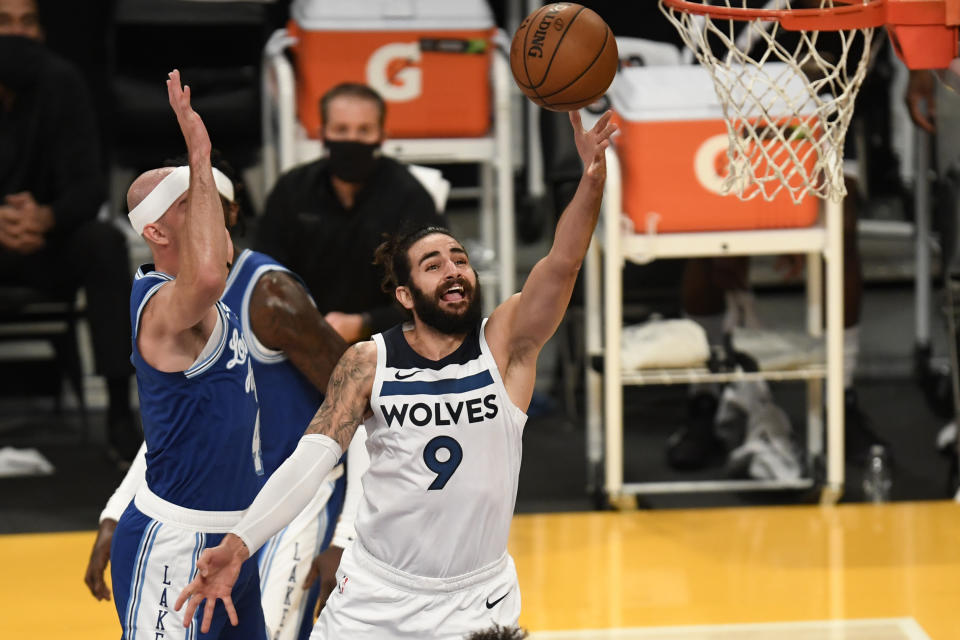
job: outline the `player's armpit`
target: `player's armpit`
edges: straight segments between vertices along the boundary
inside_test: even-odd
[[[272,271],[261,276],[253,290],[249,312],[252,329],[258,341],[268,348],[284,351],[296,367],[321,391],[327,388],[333,369],[347,346],[341,337],[324,319],[312,302],[305,289],[289,274],[282,271]]]
[[[337,441],[342,449],[346,449],[357,427],[370,414],[370,401],[377,362],[377,350],[374,341],[365,341],[349,347],[335,367],[327,388],[326,398],[307,429],[306,434],[323,434]]]

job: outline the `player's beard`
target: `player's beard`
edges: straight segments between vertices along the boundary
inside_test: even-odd
[[[467,307],[459,312],[452,312],[444,310],[439,303],[443,293],[450,288],[451,284],[447,282],[439,286],[431,297],[411,282],[409,286],[413,300],[416,316],[427,325],[442,333],[449,335],[461,335],[466,334],[479,324],[482,318],[482,303],[481,288],[478,280],[475,286],[466,280],[459,277],[455,283],[460,285],[463,289],[463,296],[469,300]]]

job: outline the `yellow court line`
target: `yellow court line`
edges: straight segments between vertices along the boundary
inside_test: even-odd
[[[541,632],[580,631],[580,639],[586,630],[645,630],[716,625],[849,620],[914,619],[931,640],[958,640],[960,631],[960,505],[951,501],[827,507],[814,506],[528,515],[515,516],[509,546],[517,565],[523,600],[521,624],[539,638],[561,638]],[[0,536],[0,638],[99,640],[118,636],[119,626],[113,603],[95,602],[83,583],[83,575],[95,533],[85,532]],[[651,638],[634,632],[634,636],[594,636],[616,638]],[[778,632],[775,640],[788,640]]]
[[[958,640],[960,593],[960,505],[947,501],[877,505],[808,506],[570,514],[526,515],[515,517],[509,546],[517,564],[523,602],[521,625],[532,631],[595,629],[907,617],[916,619],[932,640]]]
[[[805,622],[729,625],[715,625],[622,629],[602,629],[555,632],[536,632],[530,635],[530,640],[768,640],[772,638],[779,640],[930,640],[916,622],[908,617],[903,619]]]

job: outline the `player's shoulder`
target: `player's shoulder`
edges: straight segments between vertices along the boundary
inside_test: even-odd
[[[521,299],[522,293],[518,292],[513,294],[493,310],[486,323],[485,334],[488,340],[492,332],[497,332],[505,330],[511,324],[511,320],[515,315]]]
[[[366,340],[350,345],[341,357],[341,363],[345,362],[352,365],[368,364],[372,363],[375,367],[377,359],[377,346],[373,340]]]
[[[134,304],[143,304],[143,299],[155,295],[163,285],[174,281],[173,277],[165,273],[155,270],[154,265],[150,264],[144,264],[139,267],[135,273],[132,285],[131,294],[131,299]]]
[[[340,358],[331,377],[330,386],[335,389],[351,385],[358,385],[362,388],[367,388],[367,393],[371,391],[377,368],[377,347],[371,339],[350,345]]]
[[[310,297],[302,283],[289,271],[281,267],[273,269],[267,269],[258,274],[256,280],[253,284],[255,292],[281,301],[298,301]]]
[[[510,332],[521,298],[522,293],[518,292],[510,296],[491,313],[484,328],[484,338],[494,353],[499,353],[500,349],[508,344],[511,337]]]

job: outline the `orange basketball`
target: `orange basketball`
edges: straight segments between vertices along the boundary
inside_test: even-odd
[[[594,11],[574,3],[553,3],[542,7],[525,18],[514,35],[511,46],[510,61],[514,79],[525,95],[538,105],[554,111],[571,111],[586,106],[601,97],[610,85],[617,70],[618,54],[614,36],[608,25]]]

